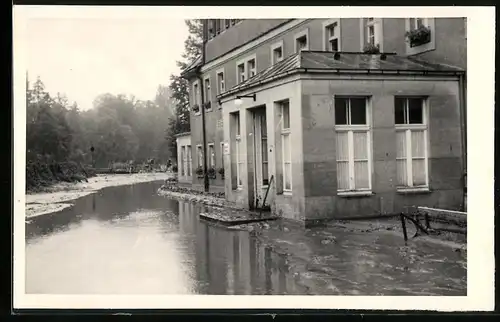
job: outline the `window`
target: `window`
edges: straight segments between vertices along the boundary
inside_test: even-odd
[[[224,72],[223,70],[217,72],[217,94],[220,94],[224,93],[225,89]]]
[[[215,36],[215,20],[213,19],[209,19],[208,22],[208,38],[211,39]]]
[[[208,162],[209,160],[208,168],[215,168],[215,153],[214,144],[212,143],[210,144],[208,144],[208,155],[209,157]]]
[[[194,84],[193,85],[193,105],[197,105],[198,101],[197,99],[198,97],[198,84],[196,83]]]
[[[285,101],[280,103],[281,123],[281,136],[282,152],[283,174],[283,192],[291,192],[292,188],[292,175],[291,152],[290,129],[290,116],[289,101]]]
[[[231,25],[235,25],[235,24],[237,20],[238,19],[230,19]]]
[[[247,61],[248,73],[248,78],[249,78],[253,77],[256,73],[256,65],[255,58],[254,58]]]
[[[230,20],[228,19],[224,19],[224,24],[226,29],[228,29],[230,26]]]
[[[307,36],[305,35],[303,36],[302,36],[296,40],[297,44],[297,50],[299,51],[308,49],[307,48],[308,44],[307,40]]]
[[[204,95],[205,103],[211,102],[211,93],[210,78],[208,77],[204,79],[204,86],[205,84],[204,91]]]
[[[283,50],[283,41],[281,41],[271,46],[271,64],[275,64],[282,60],[283,60],[284,55]]]
[[[246,78],[245,71],[245,65],[246,64],[242,63],[237,66],[238,78],[238,83],[242,83],[244,82]]]
[[[338,27],[336,22],[326,27],[327,31],[327,50],[330,51],[334,52],[339,51],[338,28]]]
[[[428,187],[427,142],[427,127],[425,106],[423,98],[413,97],[395,97],[395,116],[397,147],[396,161],[397,163],[397,184],[399,188]]]
[[[192,174],[192,156],[191,145],[187,145],[187,176],[191,176]]]
[[[262,184],[263,186],[267,186],[269,182],[268,158],[267,137],[267,126],[266,122],[267,118],[266,118],[265,114],[260,117],[261,143],[261,150],[262,158],[261,156],[262,166]]]
[[[221,30],[221,20],[219,19],[215,19],[215,31],[217,35],[220,34]]]
[[[179,161],[180,165],[180,172],[181,176],[183,176],[185,175],[186,163],[186,146],[182,146],[181,149],[180,163]]]
[[[368,18],[367,29],[367,42],[372,45],[375,46],[376,46],[377,42],[375,35],[375,23],[373,18]]]
[[[198,165],[198,167],[204,168],[203,167],[204,162],[203,157],[203,150],[201,145],[198,145],[197,148]]]
[[[371,148],[368,115],[367,99],[363,97],[335,97],[335,125],[337,141],[337,183],[339,192],[358,191],[371,191]]]
[[[410,30],[417,29],[424,26],[426,27],[428,26],[428,22],[426,18],[410,18]]]
[[[243,153],[242,148],[241,137],[240,118],[239,113],[234,113],[233,115],[234,119],[235,133],[235,144],[236,164],[236,181],[237,187],[242,187],[243,184],[241,175],[242,171],[243,163]]]

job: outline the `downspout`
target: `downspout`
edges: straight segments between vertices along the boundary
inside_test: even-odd
[[[466,175],[467,171],[467,139],[466,106],[466,77],[465,73],[460,75],[459,76],[459,93],[460,115],[461,134],[462,152],[462,165],[463,169],[462,173],[463,195],[463,211],[465,211],[465,202],[467,195],[467,187],[466,183],[467,177]]]
[[[202,22],[202,27],[203,31],[202,36],[201,62],[201,63],[196,69],[196,75],[198,80],[200,84],[201,104],[200,104],[202,124],[202,135],[203,149],[202,147],[203,155],[203,160],[204,182],[204,191],[209,193],[209,185],[207,163],[207,153],[206,130],[205,118],[204,93],[204,83],[201,74],[201,68],[205,62],[205,55],[206,33],[206,18]]]

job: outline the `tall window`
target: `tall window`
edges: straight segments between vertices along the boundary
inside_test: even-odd
[[[237,66],[238,74],[238,82],[240,83],[244,82],[246,78],[245,71],[245,65],[246,64],[242,63]]]
[[[187,176],[191,176],[192,174],[192,156],[191,145],[187,145]]]
[[[199,105],[199,90],[198,83],[194,83],[193,86],[193,105]]]
[[[367,42],[372,45],[375,46],[377,45],[376,33],[375,26],[375,22],[373,18],[368,18],[367,23]]]
[[[243,185],[241,176],[243,164],[243,153],[242,149],[241,136],[240,117],[239,113],[235,113],[234,116],[235,131],[236,149],[236,156],[237,160],[236,167],[236,172],[237,186],[240,187]]]
[[[224,21],[225,29],[228,29],[230,26],[230,19],[223,19]]]
[[[281,103],[280,102],[281,121],[282,160],[283,164],[283,192],[290,192],[292,189],[292,177],[291,150],[290,131],[290,114],[289,101],[285,101]]]
[[[215,31],[217,35],[221,32],[221,19],[215,19]]]
[[[217,92],[218,94],[222,94],[225,90],[224,72],[225,71],[221,71],[217,73]]]
[[[205,84],[204,91],[204,95],[205,103],[211,102],[211,91],[210,78],[206,78],[204,81],[204,86]]]
[[[427,142],[427,130],[426,113],[424,99],[416,97],[395,97],[395,118],[397,141],[397,153],[396,157],[397,163],[397,185],[400,187],[428,187]]]
[[[209,163],[208,168],[215,168],[215,153],[214,144],[212,143],[210,144],[208,144],[208,149]]]
[[[197,148],[198,165],[198,167],[203,167],[204,160],[203,159],[203,149],[201,145],[198,145]]]
[[[220,168],[224,168],[224,146],[225,148],[224,142],[220,142]]]
[[[327,31],[327,50],[330,51],[334,52],[339,51],[338,31],[338,27],[336,22],[326,27]]]
[[[368,116],[367,99],[359,97],[335,97],[335,123],[337,142],[337,183],[339,192],[356,191],[369,191],[371,187],[371,148]]]
[[[248,78],[249,78],[253,77],[256,73],[256,63],[255,59],[251,59],[247,61],[248,73]]]
[[[180,170],[181,176],[183,176],[185,175],[186,161],[186,146],[182,146],[181,149],[181,156],[179,161],[181,170],[181,172]]]
[[[260,117],[261,143],[262,165],[262,184],[263,186],[267,186],[269,182],[268,169],[268,159],[267,138],[267,127],[265,114]]]

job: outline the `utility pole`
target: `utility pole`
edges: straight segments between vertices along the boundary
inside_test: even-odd
[[[204,191],[209,193],[209,182],[207,164],[207,150],[206,133],[204,97],[204,85],[205,85],[201,76],[201,68],[205,62],[205,55],[206,33],[206,24],[207,20],[203,18],[202,23],[202,30],[203,28],[202,37],[201,62],[200,66],[197,67],[197,77],[200,83],[201,105],[200,103],[201,113],[202,129],[202,133],[203,149],[202,147],[203,155],[203,160],[204,182]]]

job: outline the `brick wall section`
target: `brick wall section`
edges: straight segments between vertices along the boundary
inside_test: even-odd
[[[302,110],[305,186],[305,211],[308,219],[365,215],[380,213],[389,213],[402,211],[403,207],[417,204],[446,209],[459,209],[462,203],[462,190],[461,180],[462,170],[459,113],[458,94],[458,81],[398,80],[367,80],[302,80]],[[340,197],[336,195],[336,164],[333,102],[331,98],[335,95],[366,95],[372,97],[372,132],[373,162],[372,185],[373,196],[365,197]],[[396,147],[394,123],[394,95],[429,95],[430,119],[428,134],[430,143],[429,159],[430,193],[419,195],[404,195],[396,192]]]

